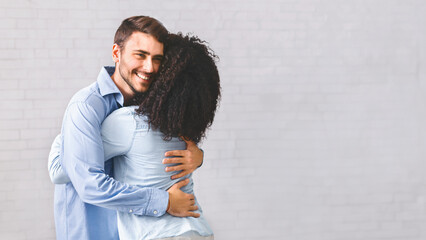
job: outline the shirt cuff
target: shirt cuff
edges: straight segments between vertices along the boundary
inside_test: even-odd
[[[168,192],[163,190],[157,189],[153,189],[152,193],[151,198],[146,209],[145,214],[147,216],[159,217],[165,214],[166,211],[168,206],[169,196]]]

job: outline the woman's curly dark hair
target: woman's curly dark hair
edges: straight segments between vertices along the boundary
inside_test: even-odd
[[[165,45],[166,47],[162,65],[155,80],[136,111],[139,114],[147,115],[149,124],[153,129],[157,129],[164,134],[164,140],[169,140],[173,137],[183,137],[188,140],[198,143],[205,135],[205,131],[212,124],[220,96],[220,80],[218,71],[215,62],[216,56],[206,43],[195,36],[184,36],[180,33],[176,34],[170,34]]]

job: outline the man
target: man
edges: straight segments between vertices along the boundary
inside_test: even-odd
[[[121,183],[110,177],[112,161],[104,162],[104,151],[100,131],[103,120],[113,111],[125,105],[129,105],[136,94],[147,91],[160,65],[163,55],[163,42],[168,33],[162,24],[155,19],[143,16],[139,16],[125,19],[117,30],[112,51],[115,67],[103,67],[96,82],[76,93],[71,100],[66,110],[61,131],[61,148],[59,160],[63,168],[69,177],[71,183],[55,185],[55,220],[57,239],[118,239],[116,216],[116,210],[141,215],[156,217],[163,215],[166,211],[172,215],[185,217],[187,216],[198,217],[199,215],[193,212],[195,208],[192,194],[186,194],[179,189],[188,182],[179,182],[166,191],[153,188],[141,188]],[[183,171],[173,177],[177,178],[192,172],[202,161],[202,153],[195,144],[188,142],[187,150],[181,151],[170,151],[167,156],[179,156],[183,158],[173,158],[162,161],[166,163],[181,163],[174,167],[168,167],[167,171]]]

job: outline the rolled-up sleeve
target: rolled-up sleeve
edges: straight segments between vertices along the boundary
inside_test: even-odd
[[[141,188],[116,181],[105,173],[104,164],[104,153],[101,135],[101,125],[104,118],[104,113],[95,111],[100,108],[95,108],[85,102],[73,102],[68,107],[64,118],[62,130],[62,139],[61,164],[68,175],[71,181],[79,196],[84,202],[124,212],[128,212],[139,215],[156,216],[160,216],[165,213],[168,203],[168,194],[166,191],[154,188]]]

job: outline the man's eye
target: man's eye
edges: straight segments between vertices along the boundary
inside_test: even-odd
[[[153,59],[153,61],[157,63],[161,63],[162,59]]]
[[[144,58],[147,56],[144,54],[138,54],[139,57]]]

